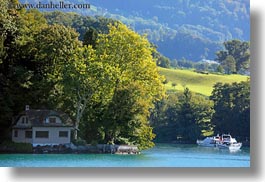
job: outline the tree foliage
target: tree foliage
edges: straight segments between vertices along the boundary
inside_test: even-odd
[[[156,109],[163,113],[151,118],[155,131],[157,135],[157,141],[167,142],[178,141],[191,143],[195,143],[196,139],[201,137],[207,135],[207,133],[211,133],[213,129],[211,123],[211,119],[213,112],[212,106],[212,102],[205,98],[201,96],[195,95],[186,88],[182,94],[170,96],[170,100],[164,100],[164,103],[159,104]],[[175,100],[173,104],[171,100]],[[155,113],[159,113],[155,109]]]
[[[109,86],[112,81],[111,68],[103,65],[103,63],[98,61],[95,52],[90,45],[76,49],[73,53],[73,55],[68,62],[64,64],[62,73],[62,79],[59,81],[63,88],[63,92],[62,99],[65,103],[64,108],[70,110],[68,111],[75,119],[75,123],[76,129],[79,129],[79,125],[83,118],[90,105],[94,102],[101,102],[103,103],[108,101],[108,98],[111,92],[111,87]],[[77,132],[74,137],[77,139]],[[68,106],[70,102],[70,107]]]
[[[97,47],[96,46],[96,42],[98,37],[98,33],[96,29],[92,27],[90,28],[89,29],[89,30],[85,33],[83,43],[85,45],[92,45],[93,48]]]
[[[115,25],[109,25],[109,34],[99,34],[96,44],[93,50],[92,45],[84,47],[74,53],[74,57],[64,66],[64,70],[62,86],[64,89],[64,98],[69,98],[76,121],[76,126],[78,129],[80,123],[80,134],[89,142],[96,142],[130,144],[138,145],[142,149],[153,146],[152,140],[154,136],[148,122],[149,111],[153,106],[154,102],[161,99],[164,91],[163,89],[162,78],[158,73],[155,63],[152,56],[152,49],[148,41],[143,37],[128,29],[125,25],[119,23]],[[89,132],[95,133],[93,137]]]
[[[65,25],[63,26],[74,28],[79,34],[79,40],[83,41],[85,45],[89,45],[88,44],[93,46],[93,49],[97,38],[97,34],[101,33],[102,34],[107,34],[108,32],[108,25],[110,24],[114,25],[113,24],[118,21],[110,18],[105,18],[101,16],[83,16],[76,13],[66,13],[59,11],[56,11],[52,12],[45,12],[44,15],[47,20],[48,24],[52,25],[56,24]]]
[[[6,131],[11,126],[13,117],[23,110],[25,105],[28,104],[35,108],[48,108],[55,109],[61,104],[57,98],[58,93],[60,89],[57,85],[57,81],[60,76],[62,65],[67,61],[72,50],[81,45],[81,44],[77,39],[77,33],[73,30],[60,25],[48,26],[45,19],[41,13],[36,10],[27,11],[23,9],[19,10],[13,9],[9,9],[9,7],[5,6],[6,9],[0,9],[8,13],[5,14],[5,22],[10,25],[3,25],[3,30],[1,30],[4,39],[4,55],[1,54],[0,75],[0,83],[1,87],[0,98],[1,106],[0,123]]]
[[[99,18],[95,21],[86,22],[86,24],[96,25],[97,29],[88,28],[83,45],[78,39],[78,35],[75,30],[58,24],[48,24],[42,13],[36,10],[9,10],[7,1],[3,1],[1,12],[1,58],[0,69],[1,93],[0,98],[1,106],[0,123],[5,132],[11,126],[12,118],[18,114],[23,109],[25,104],[29,104],[33,108],[59,109],[67,113],[76,121],[76,128],[80,130],[80,135],[89,142],[96,142],[130,144],[138,145],[141,150],[153,146],[152,140],[154,136],[148,120],[153,103],[161,99],[164,93],[163,78],[159,75],[152,53],[153,49],[147,39],[130,30],[124,25],[120,23],[113,25],[112,20]],[[76,16],[72,14],[71,18],[75,20]],[[71,23],[79,23],[75,21]]]
[[[109,34],[100,34],[97,44],[96,54],[98,55],[98,59],[104,64],[113,68],[112,73],[114,80],[111,84],[113,89],[112,98],[105,112],[104,112],[102,121],[107,123],[104,124],[105,136],[105,141],[111,143],[116,141],[121,142],[121,138],[127,138],[130,142],[139,141],[139,137],[146,136],[146,141],[139,146],[142,148],[153,145],[150,143],[154,136],[144,132],[151,132],[149,128],[148,119],[150,114],[149,110],[153,107],[153,103],[163,97],[164,90],[163,87],[163,79],[159,74],[154,60],[152,56],[152,49],[150,44],[147,39],[128,29],[125,25],[119,23],[109,27]]]
[[[235,136],[239,137],[244,140],[250,137],[250,81],[249,81],[239,83],[227,84],[217,83],[214,87],[212,94],[211,99],[214,103],[214,108],[215,112],[212,119],[212,122],[215,127],[215,133],[230,133]]]
[[[170,68],[170,59],[164,56],[155,49],[157,48],[158,47],[154,46],[153,53],[152,52],[153,57],[156,61],[157,66],[159,66],[165,68]]]
[[[248,70],[250,65],[250,43],[248,42],[242,42],[239,40],[232,40],[230,41],[224,42],[224,44],[225,50],[217,52],[216,54],[217,56],[216,60],[222,65],[228,74],[230,74],[234,72],[238,74],[240,70]]]
[[[0,138],[5,136],[6,136],[7,132],[1,130],[5,130],[9,126],[12,119],[13,114],[16,112],[17,108],[15,108],[17,102],[16,102],[19,98],[19,92],[22,91],[21,88],[25,82],[23,75],[24,73],[23,69],[15,67],[16,62],[18,62],[15,55],[16,51],[16,42],[18,38],[20,25],[19,24],[19,16],[20,12],[14,8],[18,1],[14,0],[10,1],[4,0],[0,0]]]

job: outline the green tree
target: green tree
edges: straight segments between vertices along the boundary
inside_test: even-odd
[[[113,24],[118,21],[112,19],[99,16],[93,16],[95,17],[89,16],[83,16],[76,13],[66,13],[58,11],[54,11],[52,12],[45,12],[44,15],[48,22],[48,23],[52,25],[57,24],[63,25],[67,27],[71,27],[75,29],[79,34],[79,40],[84,41],[86,46],[87,44],[88,46],[87,41],[90,40],[90,45],[95,43],[95,35],[100,33],[105,34],[107,34],[109,30],[108,31],[108,26],[109,24]]]
[[[176,133],[177,123],[177,119],[178,115],[177,112],[179,109],[179,97],[178,93],[174,92],[175,93],[168,93],[166,97],[162,100],[158,102],[156,102],[155,106],[156,107],[152,110],[150,119],[152,127],[154,128],[154,132],[156,135],[155,141],[164,143],[167,142],[171,142],[176,141],[177,137]]]
[[[19,2],[16,0],[10,0],[12,1],[4,0],[0,0],[0,141],[4,137],[8,137],[8,129],[12,123],[12,118],[18,111],[20,109],[19,100],[23,99],[23,97],[20,97],[20,93],[24,93],[25,90],[22,88],[28,83],[25,83],[28,75],[20,68],[15,65],[20,61],[20,57],[16,55],[17,50],[17,46],[16,42],[18,38],[20,25],[20,10],[15,9],[15,5]]]
[[[196,139],[213,133],[213,127],[211,122],[211,118],[213,113],[213,103],[208,99],[202,96],[191,93],[187,87],[182,94],[178,93],[170,94],[168,99],[162,103],[155,105],[157,106],[152,115],[152,125],[157,136],[156,140],[160,142],[171,142],[179,140],[179,141],[191,143],[195,143]],[[153,115],[158,112],[162,112],[155,116]]]
[[[226,58],[222,63],[222,65],[226,73],[227,74],[231,74],[236,73],[236,63],[235,59],[231,56],[230,55],[226,57]]]
[[[217,83],[214,87],[214,89],[210,98],[214,101],[214,108],[215,112],[213,116],[212,121],[215,127],[215,133],[230,133],[242,139],[249,138],[250,136],[250,84],[249,79],[248,81],[239,83],[227,84]]]
[[[163,56],[159,57],[157,61],[157,65],[164,68],[170,68],[170,62],[169,58],[165,57],[166,56]]]
[[[99,34],[96,44],[98,45],[93,49],[91,45],[78,48],[68,62],[64,65],[63,69],[62,84],[65,103],[70,103],[76,122],[76,128],[81,130],[79,136],[83,136],[89,142],[98,142],[122,144],[134,144],[143,149],[153,146],[152,140],[154,136],[152,129],[149,125],[148,118],[154,102],[160,100],[164,94],[163,84],[163,80],[158,73],[154,60],[152,58],[152,50],[148,41],[143,37],[130,30],[124,25],[119,23],[114,26],[109,25],[109,34]],[[90,132],[94,133],[93,137]],[[78,137],[76,132],[75,137]]]
[[[232,40],[230,41],[224,42],[224,44],[225,50],[220,51],[216,53],[217,57],[216,60],[220,63],[226,65],[228,65],[224,63],[228,61],[231,63],[232,58],[234,59],[235,63],[235,71],[238,73],[241,69],[245,70],[249,69],[250,59],[250,43],[248,42],[242,42],[239,40]],[[234,65],[233,68],[234,70]]]
[[[182,68],[189,68],[189,69],[194,67],[194,62],[186,60],[186,59],[183,58],[177,62],[179,67]]]
[[[60,108],[63,103],[61,102],[62,88],[59,83],[62,76],[63,66],[69,62],[73,54],[73,51],[80,46],[81,46],[81,42],[78,41],[78,35],[73,29],[67,28],[62,25],[47,25],[42,27],[39,31],[32,33],[33,35],[32,40],[26,42],[26,44],[22,47],[21,51],[26,53],[21,53],[26,60],[27,65],[33,73],[33,77],[31,79],[32,85],[29,91],[30,94],[27,98],[33,102],[28,103],[34,107],[38,107],[41,105],[47,108]]]
[[[156,46],[154,46],[153,54],[152,54],[154,58],[156,61],[157,66],[159,66],[165,68],[170,68],[170,59],[164,56],[160,53],[155,50],[156,48]]]
[[[194,114],[191,102],[192,95],[188,88],[187,87],[184,91],[182,100],[180,102],[180,108],[178,112],[178,124],[176,130],[177,136],[181,137],[183,141],[191,141],[195,139],[199,136],[200,131],[198,125],[196,125],[195,115]]]
[[[13,40],[14,42],[15,35],[17,31],[16,18],[17,11],[14,9],[9,8],[9,6],[13,6],[18,2],[16,1],[12,1],[10,2],[6,0],[0,0],[0,64],[3,63],[3,60],[6,55],[6,50],[9,43],[10,45]]]
[[[64,100],[69,100],[64,103],[68,104],[64,107],[68,107],[70,109],[70,113],[72,109],[72,114],[75,118],[75,140],[78,137],[77,132],[81,121],[84,116],[85,111],[88,110],[89,102],[93,102],[93,100],[100,98],[103,91],[105,91],[103,96],[107,97],[107,93],[112,92],[107,88],[111,88],[105,85],[112,81],[108,79],[110,79],[110,70],[104,70],[108,67],[103,66],[102,62],[95,61],[96,57],[95,52],[90,45],[76,50],[68,63],[64,65],[63,69],[63,73],[61,82],[63,87],[63,94]],[[72,107],[67,106],[70,102]]]
[[[100,34],[98,39],[96,52],[101,62],[114,68],[112,73],[115,78],[112,83],[113,91],[112,99],[110,103],[111,107],[107,107],[102,121],[108,123],[104,125],[105,136],[105,140],[110,143],[120,141],[118,138],[127,138],[129,142],[140,141],[141,136],[149,136],[145,142],[137,143],[141,149],[147,148],[152,145],[152,141],[153,135],[149,135],[151,131],[149,127],[148,118],[150,114],[150,110],[153,106],[153,103],[161,99],[164,93],[163,79],[159,74],[155,62],[152,57],[152,49],[147,39],[128,29],[125,25],[119,23],[109,27],[109,34]],[[118,110],[114,111],[120,114],[114,114],[113,107]],[[128,110],[128,116],[123,112]]]
[[[224,69],[222,65],[218,65],[217,69],[215,70],[219,73],[224,73]]]
[[[174,61],[173,59],[170,63],[170,67],[171,65],[174,69],[175,68],[179,67],[178,62],[175,58]]]
[[[42,107],[47,108],[60,108],[61,102],[59,96],[62,89],[57,84],[59,78],[61,77],[62,65],[69,60],[72,50],[81,45],[81,44],[77,39],[78,35],[73,29],[69,29],[63,26],[56,25],[54,26],[48,26],[44,17],[38,10],[31,10],[27,11],[23,9],[19,10],[5,8],[8,10],[1,9],[1,11],[6,12],[5,19],[4,21],[9,25],[3,25],[4,39],[4,57],[1,56],[2,64],[0,64],[0,83],[1,87],[0,98],[1,107],[0,116],[0,123],[5,123],[4,128],[11,126],[12,118],[24,109],[25,104],[29,104],[33,108],[38,108]]]
[[[191,93],[187,87],[184,91],[182,98],[180,98],[180,102],[179,111],[176,113],[178,114],[177,121],[178,122],[176,132],[179,137],[181,137],[181,139],[185,141],[194,142],[194,144],[196,140],[203,135],[203,132],[208,131],[208,133],[211,129],[211,125],[210,120],[212,116],[213,112],[212,107],[212,103],[208,100],[200,96],[196,96]]]
[[[98,33],[96,29],[92,27],[90,28],[89,29],[85,34],[84,36],[83,43],[85,45],[92,45],[93,48],[97,47],[96,46],[96,42],[98,35]]]

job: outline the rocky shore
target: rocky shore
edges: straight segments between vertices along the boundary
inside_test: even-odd
[[[62,144],[60,145],[42,145],[32,146],[32,151],[28,150],[27,152],[23,151],[19,151],[17,148],[7,147],[4,146],[0,147],[0,153],[24,153],[43,154],[131,154],[131,155],[135,154],[139,154],[140,152],[137,146],[121,145],[110,145],[104,144],[92,145],[76,146],[73,144]]]

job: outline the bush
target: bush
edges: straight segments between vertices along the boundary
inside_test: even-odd
[[[74,145],[79,146],[85,146],[87,144],[85,140],[81,139],[76,139],[78,140],[74,140],[73,143]]]
[[[6,152],[17,153],[32,153],[33,151],[33,149],[32,144],[28,143],[15,143],[11,141],[6,141],[2,142],[1,146]]]
[[[98,141],[94,140],[92,140],[91,145],[94,146],[98,145]]]

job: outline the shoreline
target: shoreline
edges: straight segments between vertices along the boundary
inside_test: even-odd
[[[13,147],[7,146],[1,146],[0,144],[0,154],[108,154],[129,155],[137,155],[141,153],[137,146],[123,145],[116,145],[104,144],[92,145],[76,146],[72,144],[64,144],[59,145],[54,145],[32,146],[30,149],[24,150],[17,149]],[[174,145],[197,145],[193,143],[173,142],[169,143],[159,142],[160,143],[156,143],[155,142],[156,146],[167,144]],[[250,142],[243,142],[243,147],[246,148],[250,148]]]
[[[71,144],[50,145],[42,145],[44,146],[39,145],[35,146],[29,145],[27,144],[29,147],[25,149],[19,149],[14,146],[0,146],[0,154],[112,154],[131,155],[135,155],[140,154],[140,152],[137,146],[123,145],[115,145],[103,144],[93,145],[75,146],[75,145],[71,143]]]

